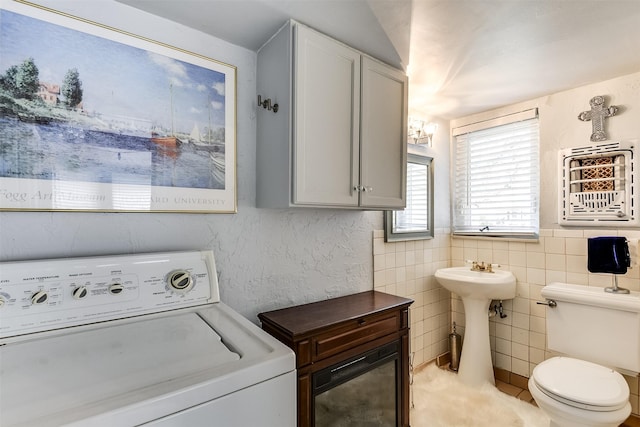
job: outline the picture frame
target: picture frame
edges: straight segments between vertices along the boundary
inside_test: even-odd
[[[236,143],[236,67],[204,56],[22,0],[0,2],[0,210],[19,211],[158,212],[206,213],[237,213]]]

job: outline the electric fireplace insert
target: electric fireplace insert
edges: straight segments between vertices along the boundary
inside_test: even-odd
[[[409,324],[408,307],[414,302],[409,299],[374,291],[361,293],[259,314],[263,329],[294,350],[296,354],[297,380],[297,418],[299,427],[409,426]]]

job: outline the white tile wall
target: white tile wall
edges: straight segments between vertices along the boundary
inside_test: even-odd
[[[592,274],[587,271],[587,238],[600,235],[615,236],[624,236],[632,242],[640,236],[640,230],[541,230],[539,242],[513,242],[477,240],[451,237],[451,266],[463,265],[467,259],[501,264],[501,268],[511,270],[517,278],[517,294],[515,300],[503,302],[507,318],[501,320],[498,316],[490,317],[490,330],[493,362],[495,367],[505,369],[522,376],[528,377],[536,365],[553,355],[546,347],[545,306],[535,303],[543,300],[540,294],[541,290],[548,282],[559,281],[601,287],[612,286],[612,276],[607,274]],[[632,268],[618,279],[619,285],[640,292],[640,271],[638,259],[632,259]],[[630,387],[633,414],[639,413],[638,378],[625,376]],[[452,295],[452,320],[464,326],[464,309],[457,295]],[[630,247],[633,258],[638,258],[638,249]]]
[[[434,274],[438,268],[447,267],[450,259],[450,234],[448,229],[436,230],[434,239],[403,242],[384,242],[384,232],[380,230],[373,231],[374,289],[380,291],[413,299],[414,303],[410,306],[411,332],[411,351],[414,355],[414,365],[417,366],[432,360],[437,356],[448,351],[448,338],[451,322],[451,295],[435,281]]]
[[[411,350],[414,354],[414,365],[418,366],[448,351],[448,337],[453,320],[458,326],[457,331],[464,336],[465,315],[462,301],[441,287],[434,278],[435,270],[443,267],[464,265],[466,259],[495,263],[513,272],[517,279],[517,294],[515,299],[502,302],[507,318],[490,317],[490,333],[493,362],[494,366],[528,378],[535,365],[554,355],[546,347],[545,306],[535,303],[543,300],[540,293],[547,282],[558,281],[601,287],[611,286],[611,275],[589,273],[587,269],[587,238],[594,236],[625,236],[632,244],[640,238],[640,230],[541,230],[539,240],[535,242],[511,242],[451,237],[448,229],[437,230],[435,239],[412,242],[384,243],[384,231],[374,231],[374,289],[414,299],[415,303],[411,307]],[[632,268],[624,275],[618,276],[619,285],[640,292],[640,258],[638,247],[631,246]],[[625,376],[630,388],[633,414],[639,414],[639,382],[637,377]]]

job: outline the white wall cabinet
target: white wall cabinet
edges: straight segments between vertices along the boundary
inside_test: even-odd
[[[258,51],[257,78],[258,95],[279,107],[277,112],[257,106],[257,187],[256,202],[258,207],[281,208],[295,206],[376,209],[396,209],[405,207],[406,156],[407,77],[403,72],[373,59],[347,46],[292,20]]]

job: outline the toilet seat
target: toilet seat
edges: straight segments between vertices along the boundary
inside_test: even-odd
[[[622,408],[628,403],[629,395],[629,388],[622,375],[612,369],[586,361],[565,357],[554,357],[541,363],[534,369],[532,377],[539,390],[553,399],[574,407],[594,411],[612,411]]]

